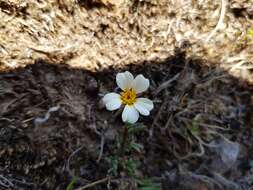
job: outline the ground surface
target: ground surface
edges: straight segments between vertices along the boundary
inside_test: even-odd
[[[139,124],[144,127],[135,137],[136,141],[144,146],[139,151],[126,154],[121,161],[125,161],[131,158],[139,164],[134,172],[138,179],[150,178],[167,190],[253,190],[253,184],[253,92],[252,57],[253,35],[253,4],[252,0],[89,0],[0,0],[0,139],[0,189],[23,189],[64,190],[76,177],[75,188],[83,189],[89,185],[90,189],[103,190],[107,189],[136,190],[138,184],[122,164],[114,173],[110,172],[113,166],[109,158],[116,155],[118,138],[123,131],[120,113],[112,113],[105,110],[100,100],[105,93],[118,90],[115,84],[115,76],[120,71],[129,70],[135,74],[141,73],[151,81],[150,91],[143,95],[155,101],[155,108],[149,117],[142,117]]]
[[[1,170],[0,179],[0,189],[65,189],[74,176],[78,177],[75,187],[80,187],[105,178],[111,166],[105,159],[115,151],[116,136],[122,132],[122,122],[119,114],[106,111],[100,101],[103,94],[115,90],[115,74],[121,70],[129,70],[135,74],[141,73],[152,81],[150,89],[144,96],[154,99],[155,107],[150,117],[142,117],[140,121],[146,129],[137,134],[137,141],[145,147],[138,153],[133,153],[133,158],[139,160],[141,164],[138,168],[138,177],[151,177],[161,184],[164,190],[210,190],[214,189],[229,190],[236,189],[249,190],[253,188],[253,135],[252,120],[253,116],[252,87],[247,85],[244,81],[233,78],[224,71],[208,66],[199,60],[186,60],[183,54],[179,54],[161,63],[147,62],[122,68],[111,68],[95,73],[84,70],[73,69],[63,66],[49,64],[41,60],[37,60],[35,64],[6,73],[0,73],[1,88],[0,93],[0,166]],[[124,169],[118,168],[118,175],[110,181],[111,189],[136,189],[136,184],[125,173]],[[94,186],[89,189],[108,189],[109,180]],[[215,143],[221,146],[216,149],[210,145]],[[101,146],[103,150],[101,155]]]

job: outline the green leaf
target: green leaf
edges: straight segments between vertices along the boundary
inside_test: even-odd
[[[202,120],[201,115],[197,114],[199,115],[196,115],[192,121],[190,128],[191,133],[194,135],[199,135],[200,133],[200,128],[199,127]]]
[[[124,165],[126,169],[129,176],[133,176],[134,177],[136,173],[137,167],[139,166],[139,162],[138,161],[131,158],[130,159],[125,161]]]
[[[109,168],[108,173],[110,173],[114,175],[115,176],[119,175],[118,174],[119,160],[120,159],[116,156],[111,156],[106,158],[107,162],[109,162],[110,166],[110,170]]]
[[[198,126],[192,126],[190,129],[191,133],[195,135],[199,135],[200,131]]]
[[[66,189],[67,190],[73,190],[74,186],[75,182],[76,184],[77,178],[78,177],[74,176],[69,184]]]
[[[133,142],[131,142],[130,145],[130,150],[132,150],[132,149],[140,153],[143,148],[144,148],[142,144],[137,143]]]
[[[249,29],[247,33],[247,35],[253,37],[253,29]]]
[[[135,125],[130,126],[132,127],[128,127],[128,133],[131,135],[144,131],[146,128],[144,125],[140,125],[135,124]]]
[[[139,180],[138,183],[138,190],[161,190],[161,184],[153,182],[153,181],[154,180],[150,179],[146,178],[148,179]]]

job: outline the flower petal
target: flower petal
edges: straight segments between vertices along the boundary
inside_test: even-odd
[[[123,122],[127,122],[132,124],[136,122],[137,121],[139,117],[139,113],[138,112],[135,108],[136,107],[132,106],[126,105],[124,109],[122,114],[122,118]]]
[[[116,93],[112,92],[113,93],[109,93],[104,96],[103,99],[102,98],[104,104],[105,104],[113,99],[117,99],[120,98],[120,95]]]
[[[120,95],[116,93],[109,93],[105,95],[102,100],[105,105],[107,110],[112,111],[117,109],[120,108],[121,104],[121,102]]]
[[[122,73],[118,73],[116,76],[116,82],[117,84],[122,90],[129,89],[132,85],[134,78],[132,74],[130,72],[126,71]]]
[[[134,106],[140,113],[141,114],[146,116],[150,114],[150,112],[154,107],[153,103],[150,99],[144,98],[137,98],[136,103],[135,102]]]
[[[134,80],[132,85],[133,89],[137,92],[135,93],[140,93],[146,91],[148,88],[150,84],[149,80],[145,78],[141,73],[140,75],[137,75],[137,76]]]

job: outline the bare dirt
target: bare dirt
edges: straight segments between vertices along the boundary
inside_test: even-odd
[[[139,160],[141,164],[138,168],[138,177],[151,177],[162,184],[163,189],[184,190],[234,189],[249,190],[253,188],[253,127],[253,117],[252,86],[248,85],[245,81],[234,78],[222,70],[209,66],[201,60],[185,59],[184,53],[177,53],[177,55],[159,63],[155,62],[146,62],[119,68],[109,68],[95,73],[85,70],[69,68],[68,66],[50,64],[38,59],[35,64],[9,72],[1,72],[0,77],[0,108],[0,189],[65,189],[73,177],[78,176],[74,187],[78,188],[106,177],[111,166],[105,158],[115,153],[115,144],[117,135],[121,134],[123,127],[120,114],[106,111],[100,101],[105,93],[116,90],[115,79],[117,72],[127,69],[135,74],[141,73],[151,81],[150,91],[144,94],[155,102],[155,108],[152,112],[150,117],[142,117],[140,121],[146,129],[137,135],[138,142],[144,146],[141,152],[133,154],[133,158]],[[216,141],[222,137],[240,145],[240,152],[233,161],[226,166],[218,166],[220,157],[215,154],[211,147],[203,145]],[[126,175],[125,170],[119,167],[119,174],[109,182],[111,189],[137,189],[136,185],[131,178]],[[99,190],[108,189],[109,180],[89,188]]]

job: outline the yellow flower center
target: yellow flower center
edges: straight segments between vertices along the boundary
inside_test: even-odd
[[[121,94],[121,97],[120,97],[123,103],[124,104],[129,105],[133,105],[135,103],[136,99],[136,93],[134,89],[131,88],[129,89],[124,90]]]

